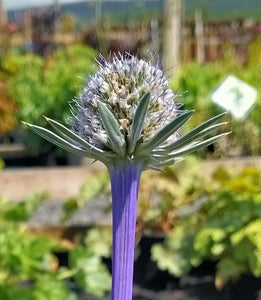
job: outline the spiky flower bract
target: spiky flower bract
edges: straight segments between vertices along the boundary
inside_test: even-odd
[[[69,129],[60,123],[51,119],[46,118],[56,133],[36,125],[28,124],[32,129],[46,139],[68,151],[103,162],[109,170],[111,182],[112,194],[113,243],[112,290],[112,300],[132,300],[133,263],[135,236],[136,208],[141,171],[149,168],[160,169],[181,159],[183,155],[188,154],[212,143],[226,133],[208,137],[212,133],[224,123],[215,123],[223,114],[218,115],[204,122],[185,134],[181,135],[180,128],[189,118],[193,112],[181,110],[176,102],[177,95],[169,87],[168,82],[158,65],[154,66],[148,62],[130,55],[115,55],[111,62],[106,62],[102,56],[99,60],[99,69],[89,80],[81,95],[73,101],[72,110],[72,129]]]

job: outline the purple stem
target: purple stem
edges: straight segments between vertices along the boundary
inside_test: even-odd
[[[112,291],[111,300],[132,300],[133,276],[134,253],[135,239],[136,216],[138,193],[140,178],[142,167],[136,163],[125,161],[123,162],[119,162],[109,167],[109,171],[111,180],[112,200],[113,240],[112,267]]]

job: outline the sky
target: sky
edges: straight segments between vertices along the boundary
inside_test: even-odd
[[[42,6],[51,4],[55,2],[55,0],[2,0],[4,3],[6,9],[9,10],[9,9],[22,8],[32,6]],[[91,1],[89,0],[56,0],[58,3],[58,1],[61,3],[67,3],[83,1]],[[127,0],[125,0],[125,1],[129,1]],[[123,0],[121,0],[122,2]],[[106,0],[107,1],[109,0]]]
[[[31,6],[37,6],[48,5],[54,3],[54,0],[16,0],[3,0],[5,5],[6,10],[7,9],[20,8]],[[60,3],[72,2],[76,2],[80,0],[59,0]]]

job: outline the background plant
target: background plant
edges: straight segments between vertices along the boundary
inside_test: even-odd
[[[194,267],[198,266],[205,260],[211,260],[217,263],[216,280],[217,287],[221,287],[229,281],[238,279],[243,274],[252,274],[255,276],[261,276],[261,265],[260,261],[261,253],[261,246],[258,238],[260,235],[261,214],[260,205],[261,201],[259,184],[261,177],[261,169],[247,168],[237,175],[233,175],[224,169],[218,169],[214,174],[209,183],[205,183],[200,195],[193,199],[197,202],[200,198],[206,199],[198,205],[185,206],[178,209],[176,213],[178,220],[163,245],[158,244],[153,247],[152,252],[152,257],[157,263],[159,268],[163,270],[167,270],[172,274],[178,277],[182,276],[187,273]]]
[[[143,174],[141,182],[138,209],[138,228],[142,230],[143,233],[149,234],[157,232],[160,233],[168,234],[178,221],[177,211],[179,208],[190,204],[199,197],[204,189],[204,180],[198,177],[198,170],[200,162],[195,156],[188,156],[185,160],[173,166],[164,168],[161,173],[148,171]]]
[[[33,235],[28,227],[25,223],[37,207],[46,197],[46,193],[31,196],[18,203],[14,203],[2,198],[0,200],[0,241],[1,245],[0,250],[0,298],[8,300],[22,299],[27,300],[76,300],[80,298],[76,295],[70,287],[74,287],[80,286],[83,291],[97,296],[101,296],[110,289],[110,274],[107,268],[103,263],[103,257],[107,256],[110,240],[106,245],[99,242],[100,238],[106,239],[106,229],[99,229],[91,230],[87,234],[85,243],[79,245],[75,245],[73,249],[65,248],[59,241],[38,235]],[[58,256],[54,253],[58,253],[61,251],[68,251],[69,259],[69,265],[66,267],[60,266]],[[98,243],[101,246],[100,251],[96,252]]]
[[[186,64],[181,67],[179,72],[172,79],[172,85],[173,89],[180,92],[182,96],[182,102],[187,109],[195,109],[197,112],[197,118],[192,118],[187,124],[188,128],[193,128],[194,124],[207,118],[212,115],[222,111],[223,110],[211,102],[210,95],[214,90],[229,74],[233,74],[242,80],[247,82],[258,90],[258,97],[254,108],[244,121],[241,122],[228,118],[230,122],[228,125],[232,133],[215,144],[215,148],[209,148],[210,152],[201,151],[202,158],[207,156],[216,157],[232,156],[259,155],[261,152],[261,125],[260,121],[261,107],[261,91],[260,87],[261,59],[257,49],[260,47],[260,40],[256,40],[250,44],[248,51],[248,60],[244,61],[237,55],[234,48],[227,43],[224,47],[224,58],[214,62],[209,62],[202,65],[195,62],[191,62]]]
[[[93,49],[82,45],[73,45],[56,50],[51,57],[45,59],[40,56],[32,54],[22,54],[10,52],[3,60],[2,65],[4,70],[10,74],[8,81],[9,93],[18,106],[16,115],[19,122],[23,120],[28,120],[39,124],[46,125],[45,121],[41,115],[47,115],[58,119],[64,122],[68,121],[69,115],[68,102],[72,100],[81,89],[88,75],[94,72],[96,68],[94,60],[96,53]],[[54,147],[48,143],[42,142],[41,139],[27,131],[26,134],[26,142],[34,152],[45,152]]]

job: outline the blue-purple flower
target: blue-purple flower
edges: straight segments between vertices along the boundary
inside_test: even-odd
[[[113,230],[112,300],[132,300],[133,263],[135,236],[136,208],[141,171],[148,168],[159,169],[166,165],[172,164],[181,159],[183,155],[190,153],[208,145],[227,133],[224,133],[210,137],[208,136],[225,123],[216,123],[224,114],[218,115],[199,125],[186,134],[182,134],[180,129],[189,118],[193,112],[180,109],[180,105],[176,101],[177,95],[169,87],[168,82],[159,66],[127,54],[123,55],[114,55],[112,62],[108,62],[101,56],[99,60],[99,69],[89,80],[81,95],[73,101],[72,110],[71,129],[54,120],[46,118],[53,128],[54,132],[39,126],[28,124],[36,133],[53,143],[68,151],[103,162],[109,170],[112,190]]]

